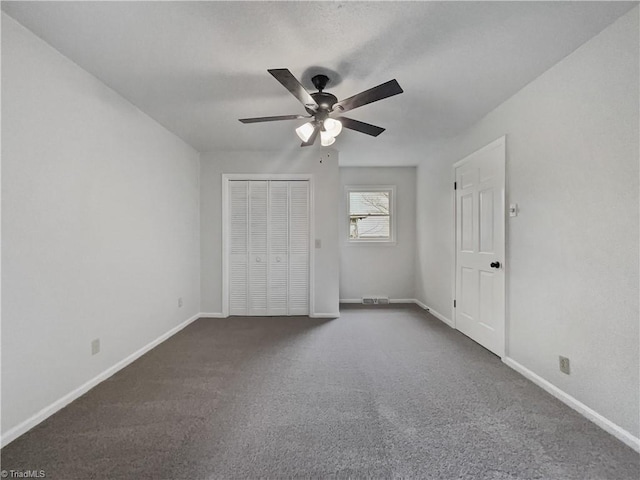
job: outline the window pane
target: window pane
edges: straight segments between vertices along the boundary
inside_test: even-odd
[[[358,236],[355,238],[389,238],[389,216],[384,217],[369,217],[358,220],[357,225],[357,230]]]
[[[376,192],[349,192],[350,224],[350,238],[355,239],[390,239],[390,233],[389,200],[390,191],[378,191]]]
[[[389,215],[389,192],[350,192],[350,215],[363,214],[380,214]]]

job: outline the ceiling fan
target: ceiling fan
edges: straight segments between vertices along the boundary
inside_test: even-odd
[[[314,93],[309,93],[288,69],[269,69],[268,72],[302,103],[309,115],[287,115],[238,119],[243,123],[251,123],[308,118],[314,119],[297,128],[296,132],[302,141],[301,147],[313,145],[319,134],[322,146],[329,146],[335,142],[335,138],[341,131],[343,127],[373,136],[379,135],[386,129],[340,115],[342,113],[373,102],[381,100],[404,92],[398,82],[394,79],[348,98],[340,101],[333,95],[323,90],[329,82],[328,76],[322,74],[316,75],[311,79],[313,84],[318,91]]]

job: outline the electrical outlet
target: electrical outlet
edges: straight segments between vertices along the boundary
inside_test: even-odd
[[[183,305],[183,301],[182,297],[179,297],[178,300],[178,306],[180,309]]]
[[[94,339],[91,343],[91,354],[94,355],[98,354],[100,351],[100,339]]]
[[[561,372],[566,374],[569,375],[570,373],[570,362],[569,358],[561,356],[559,356],[559,368]]]

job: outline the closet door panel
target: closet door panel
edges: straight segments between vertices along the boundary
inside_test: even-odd
[[[269,259],[268,311],[268,315],[288,315],[288,262],[289,252],[288,237],[289,227],[288,222],[289,214],[288,181],[271,181],[269,187],[269,248],[270,252]]]
[[[291,181],[289,185],[290,212],[289,221],[289,315],[308,315],[309,309],[309,181]]]
[[[231,181],[229,185],[229,262],[229,314],[234,315],[247,315],[248,287],[248,181]]]
[[[249,269],[249,315],[267,315],[268,301],[268,230],[268,181],[250,181],[249,186],[249,253],[248,257]]]

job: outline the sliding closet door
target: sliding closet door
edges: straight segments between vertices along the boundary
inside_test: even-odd
[[[309,181],[229,181],[229,314],[234,315],[245,315],[256,316],[307,315],[309,311]]]

